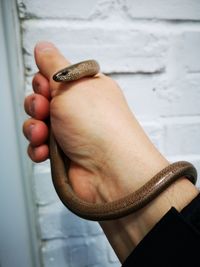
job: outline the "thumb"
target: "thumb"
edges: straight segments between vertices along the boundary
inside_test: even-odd
[[[51,83],[53,74],[63,68],[68,66],[70,63],[60,52],[52,43],[48,42],[40,42],[36,44],[34,52],[35,56],[35,60],[38,68],[41,74],[45,76]],[[59,85],[55,81],[55,85],[53,82],[53,89]]]

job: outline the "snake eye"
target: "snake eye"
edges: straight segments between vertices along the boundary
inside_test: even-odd
[[[63,74],[64,76],[68,74],[68,72],[69,71],[65,70],[62,72],[62,76]]]

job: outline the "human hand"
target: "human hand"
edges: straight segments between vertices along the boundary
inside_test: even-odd
[[[110,78],[102,74],[92,78],[86,78],[76,81],[63,84],[57,83],[52,80],[52,75],[59,69],[70,64],[51,43],[40,43],[35,48],[35,61],[40,71],[33,77],[33,87],[34,93],[25,99],[25,110],[31,117],[24,124],[24,133],[30,142],[28,153],[31,159],[36,162],[41,162],[48,158],[49,150],[47,143],[49,129],[45,123],[46,119],[50,116],[52,128],[56,139],[66,155],[70,158],[71,162],[69,173],[70,182],[76,194],[81,198],[87,201],[94,202],[101,202],[114,200],[122,196],[131,192],[141,184],[144,183],[144,178],[149,178],[158,171],[157,159],[159,158],[162,162],[162,167],[166,166],[167,162],[157,151],[146,136],[132,114],[122,93],[118,85]],[[145,165],[152,165],[151,170],[147,169],[149,173],[145,175],[144,167],[142,173],[137,166],[138,161],[141,165],[143,161]],[[133,176],[133,162],[135,162],[134,170],[137,175]],[[150,154],[151,156],[147,164],[146,158]],[[152,151],[154,156],[152,161]]]

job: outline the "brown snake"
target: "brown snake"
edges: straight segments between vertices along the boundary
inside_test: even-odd
[[[179,178],[183,176],[187,177],[192,183],[196,184],[197,174],[196,169],[191,163],[184,161],[175,162],[171,164],[157,174],[150,180],[140,188],[134,192],[118,200],[109,203],[99,204],[89,203],[81,199],[79,199],[73,191],[69,183],[68,172],[70,160],[66,157],[57,143],[51,130],[50,137],[50,158],[52,178],[55,189],[60,199],[67,208],[80,217],[91,220],[100,221],[120,218],[136,211],[140,209],[146,205],[163,191],[171,184]],[[88,76],[95,76],[99,71],[99,66],[97,62],[93,60],[88,60],[70,66],[57,72],[53,77],[54,80],[58,82],[70,82]]]

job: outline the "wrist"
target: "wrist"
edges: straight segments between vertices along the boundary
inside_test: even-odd
[[[163,157],[147,137],[137,121],[133,118],[129,125],[133,125],[125,131],[122,131],[117,135],[118,143],[115,137],[109,139],[109,148],[111,152],[107,158],[106,163],[102,168],[104,171],[105,177],[108,177],[108,186],[103,188],[99,187],[99,193],[105,203],[116,200],[125,196],[137,190],[148,181],[156,174],[164,168],[168,166],[169,162]],[[179,211],[185,207],[198,194],[198,190],[190,181],[183,177],[176,181],[157,197],[142,209],[126,217],[117,220],[102,222],[100,224],[113,248],[122,263],[137,245],[154,226],[170,209],[173,206]],[[183,193],[187,191],[187,195]]]
[[[121,262],[123,262],[145,236],[165,214],[169,211],[171,207],[175,207],[179,212],[187,205],[196,197],[199,192],[198,190],[190,181],[183,177],[178,180],[156,198],[143,208],[137,212],[123,218],[116,220],[104,222],[99,222],[113,248]],[[184,194],[185,191],[188,194]]]

